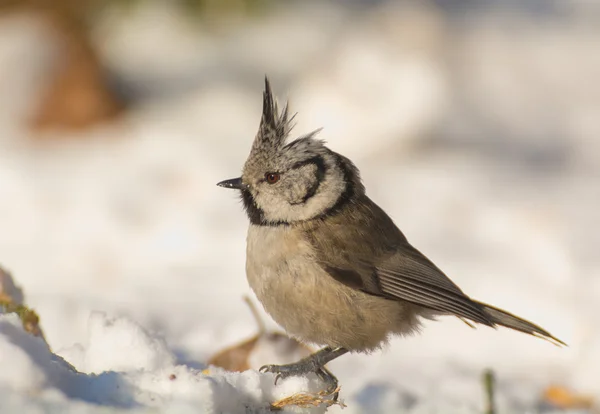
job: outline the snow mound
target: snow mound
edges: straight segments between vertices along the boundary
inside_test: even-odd
[[[275,386],[272,375],[251,370],[241,373],[232,373],[213,367],[203,371],[186,365],[177,365],[175,356],[169,351],[164,340],[150,333],[129,318],[111,318],[100,312],[93,312],[89,318],[87,345],[76,344],[59,352],[62,356],[52,353],[45,341],[24,331],[17,315],[11,314],[0,315],[0,363],[3,368],[0,372],[0,394],[9,397],[0,399],[0,412],[36,412],[42,407],[44,411],[69,412],[118,412],[122,410],[129,412],[155,411],[202,413],[256,413],[269,412],[270,403],[299,392],[318,392],[319,384],[315,378],[290,378]],[[302,408],[289,406],[288,412],[323,413],[327,407]],[[72,361],[79,371],[62,357]]]

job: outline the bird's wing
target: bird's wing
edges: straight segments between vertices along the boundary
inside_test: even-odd
[[[405,242],[392,256],[377,263],[373,263],[377,280],[383,293],[392,297],[402,299],[439,311],[466,318],[487,325],[493,325],[492,321],[484,311],[483,306],[472,300],[466,295],[440,270],[423,255],[409,244]]]
[[[324,223],[313,230],[310,238],[313,245],[318,263],[331,277],[348,286],[370,294],[393,300],[402,300],[446,314],[450,314],[490,326],[495,324],[484,310],[484,306],[472,300],[466,295],[438,268],[420,252],[409,244],[405,237],[382,210],[372,202],[365,207],[366,211]]]
[[[404,300],[408,302],[444,313],[454,315],[487,325],[493,325],[492,321],[484,311],[482,306],[468,297],[443,273],[424,256],[411,246],[407,245],[402,247],[394,254],[380,261],[375,262],[361,258],[343,264],[338,261],[334,264],[322,260],[321,264],[328,274],[345,285],[358,289],[370,294],[397,300]]]
[[[365,196],[360,202],[356,202],[340,214],[328,217],[305,229],[308,242],[313,246],[316,260],[328,275],[347,286],[369,294],[392,300],[403,300],[445,314],[455,315],[464,321],[468,320],[490,326],[502,326],[548,340],[553,343],[560,345],[564,343],[536,324],[489,305],[471,299],[466,295],[435,265],[409,243],[385,212]]]

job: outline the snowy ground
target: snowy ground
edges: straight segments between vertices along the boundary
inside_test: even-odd
[[[235,195],[214,185],[239,173],[258,125],[263,73],[270,73],[276,92],[299,112],[297,134],[324,126],[323,136],[333,149],[353,158],[361,170],[370,196],[389,212],[413,243],[444,269],[468,294],[539,323],[570,345],[563,349],[517,333],[483,328],[472,330],[453,318],[427,323],[422,336],[397,339],[376,355],[347,355],[329,365],[341,381],[345,412],[480,412],[483,405],[481,372],[492,367],[498,376],[498,403],[501,413],[534,411],[546,386],[559,383],[600,399],[600,254],[600,139],[599,26],[596,10],[584,2],[569,2],[573,10],[546,9],[540,22],[531,11],[473,11],[471,17],[447,15],[429,8],[379,6],[367,12],[335,6],[294,6],[226,30],[194,29],[182,23],[166,6],[149,6],[126,22],[110,15],[96,33],[107,60],[141,99],[124,120],[83,133],[71,140],[32,143],[21,125],[55,52],[35,22],[23,16],[0,21],[0,265],[10,270],[39,316],[53,355],[42,341],[24,333],[14,315],[0,315],[0,412],[28,412],[261,412],[271,401],[294,392],[319,387],[315,380],[294,379],[274,388],[271,376],[253,371],[237,374],[203,370],[210,355],[255,334],[255,323],[241,298],[249,292],[244,273],[246,219]]]

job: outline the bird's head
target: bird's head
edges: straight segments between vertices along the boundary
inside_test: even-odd
[[[261,225],[285,225],[309,220],[333,213],[343,203],[364,190],[360,181],[358,170],[349,160],[327,148],[322,140],[316,139],[319,129],[287,142],[292,129],[294,116],[289,116],[287,103],[279,113],[276,101],[272,93],[269,81],[265,77],[265,89],[263,95],[263,109],[259,129],[253,143],[251,151],[245,163],[241,177],[220,182],[219,186],[240,190],[243,202],[251,223]]]

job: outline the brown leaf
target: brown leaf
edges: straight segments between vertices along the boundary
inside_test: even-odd
[[[558,408],[567,409],[590,409],[594,407],[594,401],[591,396],[579,394],[560,385],[554,385],[546,388],[543,395],[543,400]]]
[[[323,391],[315,394],[305,393],[300,393],[294,394],[288,397],[285,397],[271,404],[271,409],[277,411],[283,409],[284,407],[292,405],[304,408],[317,407],[324,404],[328,407],[334,405],[338,405],[344,409],[345,405],[341,401],[331,398],[334,394],[339,393],[341,387],[339,387],[330,393]]]
[[[15,284],[11,274],[0,267],[0,305],[6,313],[16,313],[19,317],[25,330],[35,336],[40,337],[45,340],[43,333],[39,324],[39,317],[36,312],[23,304],[24,298],[22,290]]]
[[[256,344],[260,336],[258,334],[253,337],[240,343],[224,349],[216,354],[208,360],[208,364],[216,366],[225,369],[229,371],[240,372],[250,369],[249,362],[249,356]]]
[[[250,358],[253,352],[260,352],[266,349],[267,354],[276,354],[279,358],[293,357],[297,355],[306,356],[312,352],[310,348],[294,339],[282,333],[276,332],[267,332],[258,312],[255,306],[248,297],[244,297],[256,321],[258,329],[258,333],[252,337],[237,344],[226,348],[214,355],[208,360],[208,364],[213,365],[231,371],[241,372],[253,368],[260,368],[257,366],[251,366]]]

